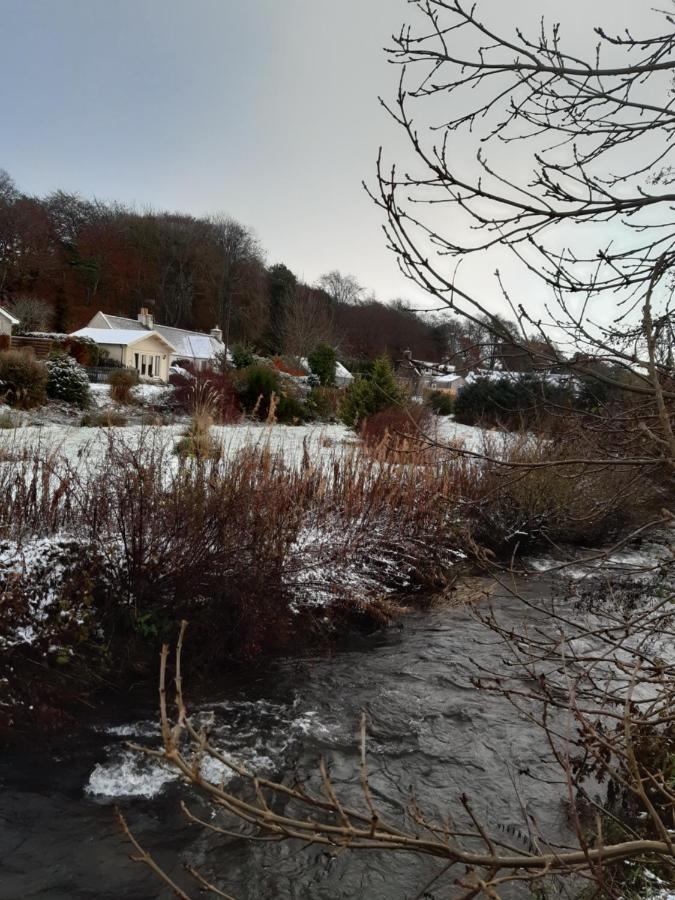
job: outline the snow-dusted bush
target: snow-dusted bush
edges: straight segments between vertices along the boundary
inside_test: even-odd
[[[10,406],[28,409],[39,405],[45,401],[45,388],[48,373],[46,367],[32,355],[15,350],[0,352],[0,397]]]
[[[82,407],[89,406],[91,399],[91,393],[87,375],[83,367],[73,358],[63,354],[53,356],[47,361],[48,377],[46,389],[49,397],[64,400]]]

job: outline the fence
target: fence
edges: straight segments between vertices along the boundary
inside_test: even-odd
[[[112,372],[122,369],[136,374],[137,370],[118,366],[99,366],[95,367],[86,367],[86,371],[88,378],[91,383],[107,383],[109,377]]]
[[[30,348],[38,359],[46,359],[54,349],[58,349],[58,345],[56,341],[49,337],[24,336],[16,335],[11,337],[11,346],[16,349],[26,349]]]

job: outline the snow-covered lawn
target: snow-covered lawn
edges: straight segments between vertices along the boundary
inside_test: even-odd
[[[139,402],[143,404],[153,404],[160,403],[166,399],[173,391],[173,386],[164,384],[152,384],[142,383],[133,388],[133,393]],[[99,409],[109,409],[114,405],[110,398],[110,385],[106,383],[92,383],[90,386],[94,405]]]
[[[27,450],[39,449],[42,454],[57,453],[73,463],[96,463],[104,457],[110,436],[120,438],[131,447],[157,442],[161,445],[173,445],[185,429],[185,425],[176,424],[167,426],[135,425],[107,428],[85,428],[51,424],[40,427],[24,427],[0,430],[0,451],[11,457]],[[311,423],[303,426],[269,425],[250,423],[212,427],[213,438],[220,442],[227,457],[247,447],[268,448],[273,452],[281,454],[289,465],[301,463],[306,454],[313,463],[330,458],[359,444],[359,439],[355,433],[342,424]],[[480,451],[485,432],[481,429],[460,425],[442,418],[438,425],[438,439],[450,445],[459,441],[467,449]]]

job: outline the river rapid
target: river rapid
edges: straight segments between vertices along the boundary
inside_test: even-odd
[[[391,817],[401,815],[409,786],[414,786],[420,806],[443,817],[465,792],[486,822],[506,829],[509,841],[525,845],[523,806],[551,835],[564,836],[567,827],[562,787],[538,780],[549,772],[541,733],[500,697],[481,692],[472,683],[472,677],[505,664],[495,636],[474,616],[469,606],[438,605],[430,611],[405,615],[395,626],[329,654],[278,660],[250,680],[230,680],[199,698],[187,696],[194,713],[214,712],[213,743],[269,777],[314,771],[320,754],[327,758],[337,791],[353,801],[358,783],[357,731],[361,711],[367,712],[372,789],[382,810]],[[191,795],[167,770],[132,753],[125,744],[130,739],[155,745],[158,740],[156,708],[151,698],[133,708],[127,701],[92,717],[74,739],[55,738],[0,757],[0,900],[86,900],[90,898],[144,900],[171,896],[145,867],[128,859],[130,850],[113,817],[115,803],[123,810],[137,838],[195,898],[199,892],[182,871],[183,863],[198,865],[208,874],[218,873],[218,885],[241,900],[284,898],[414,898],[441,866],[435,861],[372,853],[335,855],[287,843],[249,843],[236,839],[206,837],[180,817],[179,801]],[[496,587],[489,600],[516,632],[533,616],[508,592]],[[520,581],[519,588],[530,597],[543,596],[555,588],[546,574]],[[429,889],[426,898],[448,897],[448,885]]]

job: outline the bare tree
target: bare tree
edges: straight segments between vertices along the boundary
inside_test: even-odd
[[[376,201],[387,215],[387,238],[404,274],[448,308],[476,323],[487,324],[498,337],[503,330],[499,314],[505,313],[517,323],[516,342],[537,364],[585,377],[592,374],[650,404],[652,452],[675,467],[675,443],[668,410],[675,397],[672,382],[672,269],[675,262],[675,241],[670,210],[674,198],[669,158],[675,121],[671,80],[675,65],[673,18],[667,11],[650,17],[655,30],[645,38],[596,28],[597,54],[586,61],[565,48],[560,27],[540,27],[531,38],[521,29],[505,36],[483,21],[477,8],[456,0],[416,0],[411,4],[418,17],[395,37],[389,59],[402,67],[396,102],[386,106],[407,136],[415,165],[387,167],[380,152]],[[479,295],[458,262],[493,252],[514,260],[539,297],[535,303],[519,302],[498,270],[491,296]],[[475,147],[472,164],[453,151],[459,138]],[[601,361],[613,369],[599,374],[588,360]]]
[[[6,170],[0,168],[0,201],[4,203],[11,203],[18,199],[20,195],[14,181]]]
[[[328,294],[334,302],[346,304],[356,304],[365,298],[365,289],[353,275],[345,275],[336,270],[334,270],[321,276],[318,281],[318,286]]]
[[[299,357],[306,357],[321,342],[334,345],[336,331],[334,309],[332,305],[323,294],[304,284],[299,284],[296,288],[284,321],[284,345],[286,352]]]
[[[30,295],[23,295],[13,298],[8,304],[10,311],[19,321],[18,332],[49,331],[54,321],[54,308],[42,298]]]

